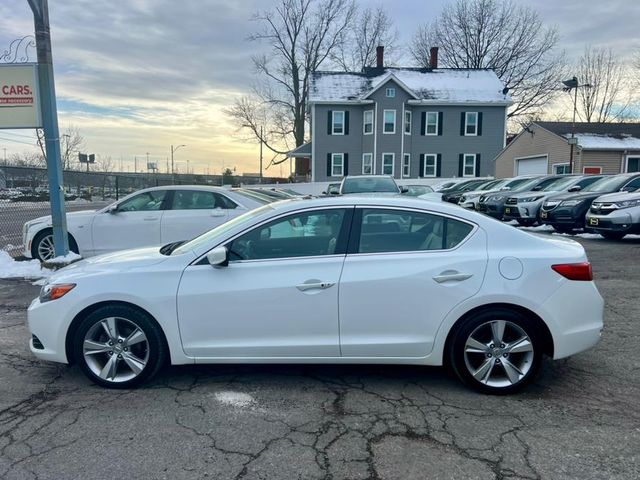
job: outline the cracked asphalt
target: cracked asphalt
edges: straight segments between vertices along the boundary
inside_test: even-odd
[[[27,282],[0,281],[0,479],[101,479],[105,478],[152,479],[531,479],[640,479],[640,343],[637,323],[640,318],[640,239],[614,243],[603,240],[579,239],[589,254],[599,288],[606,301],[605,333],[597,348],[560,362],[546,361],[537,383],[520,395],[508,397],[482,396],[466,389],[442,369],[398,366],[192,366],[168,368],[146,387],[132,391],[110,391],[92,385],[76,368],[44,363],[33,358],[27,348],[26,307],[39,290]]]

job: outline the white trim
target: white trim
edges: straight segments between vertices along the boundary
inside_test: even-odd
[[[625,156],[624,171],[623,173],[629,173],[629,169],[628,171],[629,165],[629,159],[632,158],[640,158],[640,153],[636,153],[638,154],[629,154]],[[633,172],[631,173],[635,173],[637,172]]]
[[[383,112],[383,126],[382,133],[385,134],[391,135],[396,133],[397,116],[397,112],[396,109],[384,109]],[[394,131],[390,132],[385,131],[386,121],[386,113],[389,112],[393,112],[394,117],[393,126],[393,130]]]
[[[371,90],[362,94],[358,100],[364,100],[370,96],[379,89],[387,84],[391,79],[399,86],[409,94],[413,99],[418,100],[419,96],[414,93],[408,86],[397,78],[393,73],[388,73],[387,77],[383,78],[377,86]]]
[[[384,152],[386,153],[382,153],[382,167],[381,171],[382,175],[389,175],[393,177],[394,177],[395,165],[395,153],[389,152]],[[386,155],[391,155],[392,160],[391,165],[392,169],[391,173],[385,173],[384,170],[385,165],[384,161]]]
[[[454,101],[438,99],[426,99],[420,100],[418,99],[414,100],[410,99],[406,101],[410,105],[426,105],[449,106],[474,106],[481,107],[485,106],[489,107],[498,106],[507,107],[513,105],[513,102],[499,101],[494,102],[468,101]]]
[[[317,122],[315,105],[311,105],[311,120],[312,118],[311,127],[311,146],[312,150],[311,155],[311,166],[310,164],[311,172],[311,181],[315,183],[316,175],[316,171],[315,148],[315,142],[312,140],[316,138],[315,133],[315,127]]]
[[[411,178],[411,154],[409,153],[404,153],[402,157],[401,174],[401,178]],[[408,171],[405,175],[405,166],[408,167]],[[408,159],[408,163],[404,162]]]
[[[373,150],[374,157],[373,164],[373,168],[374,174],[376,174],[377,154],[377,121],[378,117],[377,115],[378,109],[378,105],[379,104],[375,103],[374,108],[374,140],[373,138],[374,143]]]
[[[546,174],[549,174],[549,158],[548,154],[535,154],[533,155],[524,156],[518,157],[514,157],[513,160],[513,176],[517,176],[517,168],[518,162],[519,160],[523,160],[542,157],[545,157],[547,162],[547,170]],[[513,143],[513,139],[512,141],[509,145],[509,146]]]
[[[311,100],[307,103],[310,105],[373,105],[375,102],[372,100],[321,100],[311,101]]]
[[[363,113],[363,124],[362,131],[364,136],[373,135],[374,133],[374,114],[375,116],[374,110],[365,110]],[[367,113],[371,113],[371,132],[366,133],[365,126],[367,125],[366,118]]]
[[[425,136],[438,136],[439,126],[439,112],[435,111],[426,111],[425,114]],[[429,133],[428,131],[429,123],[428,118],[429,120],[429,114],[435,114],[436,119],[435,126],[435,133]]]
[[[413,120],[412,111],[410,110],[406,110],[404,107],[404,103],[403,105],[403,133],[406,135],[411,135],[412,128],[413,124]],[[409,129],[408,133],[406,130],[407,122],[407,114],[409,114]]]
[[[588,169],[598,169],[600,170],[596,173],[593,172],[589,174],[591,174],[595,175],[602,174],[603,167],[602,166],[598,166],[593,165],[589,166],[583,166],[583,173],[586,174],[587,174],[585,170]]]
[[[399,158],[400,160],[400,174],[401,172],[400,178],[402,178],[402,162],[404,158],[405,149],[404,145],[405,141],[405,134],[401,134],[401,149]],[[401,117],[403,122],[402,130],[404,133],[404,119],[406,110],[405,108],[405,104],[403,101],[402,106],[402,117]]]
[[[368,152],[362,154],[362,167],[361,172],[362,170],[362,175],[373,175],[373,166],[374,168],[373,154]],[[369,156],[371,163],[370,162],[371,171],[369,172],[365,172],[364,167],[365,169],[365,156]]]
[[[468,112],[465,112],[464,135],[465,136],[478,136],[479,120],[479,115],[477,111],[472,111]],[[469,115],[475,114],[476,119],[475,124],[471,124],[469,121]],[[468,127],[472,125],[476,126],[475,127],[474,133],[468,133]]]
[[[385,92],[386,99],[387,98],[395,98],[396,96],[396,91],[395,87],[386,87]],[[392,93],[392,95],[389,94]]]
[[[344,153],[331,153],[331,174],[330,178],[333,177],[344,177]],[[341,166],[341,171],[340,175],[334,174],[334,161],[336,157],[340,156]]]
[[[346,125],[346,117],[345,110],[334,110],[330,112],[332,113],[331,123],[331,135],[334,136],[340,136],[345,135]],[[338,133],[335,132],[336,123],[335,121],[335,117],[336,113],[342,113],[342,132]]]
[[[564,166],[569,167],[569,162],[563,162],[559,163],[556,163],[551,165],[552,174],[566,174],[567,172],[558,173],[556,170],[556,167],[561,167],[559,166],[566,167]]]
[[[423,171],[422,173],[424,178],[433,178],[437,177],[437,154],[431,153],[425,153],[424,156],[424,160]],[[433,174],[427,174],[427,158],[429,157],[433,158],[434,161],[433,166]]]
[[[476,177],[477,155],[478,154],[472,153],[464,153],[463,156],[463,162],[462,177],[467,178],[469,178]],[[468,156],[473,158],[473,173],[469,175],[470,174],[466,174],[467,160]]]

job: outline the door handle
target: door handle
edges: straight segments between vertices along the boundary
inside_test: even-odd
[[[145,221],[153,221],[158,220],[158,217],[146,217],[142,219]]]
[[[307,282],[297,285],[296,288],[302,292],[319,289],[320,290],[327,289],[336,284],[334,283],[326,282],[322,282],[310,281],[312,282]]]
[[[225,212],[214,212],[210,214],[212,215],[210,216],[215,217],[221,217],[225,216]]]
[[[455,271],[447,270],[449,271],[445,271],[438,275],[433,277],[433,280],[438,283],[442,283],[450,281],[455,281],[457,282],[466,280],[472,277],[473,274],[466,273],[462,273]]]

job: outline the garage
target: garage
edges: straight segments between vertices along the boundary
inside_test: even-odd
[[[548,159],[547,155],[543,155],[545,156],[540,156],[516,159],[516,166],[515,164],[516,175],[546,174],[548,173]]]

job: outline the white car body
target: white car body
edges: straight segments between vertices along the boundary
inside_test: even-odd
[[[583,246],[569,239],[538,236],[515,229],[485,216],[451,205],[404,197],[368,197],[346,196],[281,202],[265,206],[190,243],[167,257],[154,247],[110,254],[84,260],[56,272],[48,284],[76,284],[75,288],[61,298],[51,301],[34,300],[27,311],[30,331],[42,344],[42,348],[30,347],[34,355],[43,360],[67,363],[70,336],[76,323],[92,307],[103,302],[117,302],[135,305],[156,320],[165,336],[172,364],[214,363],[374,363],[443,365],[448,334],[456,323],[472,310],[489,305],[509,305],[539,317],[551,336],[553,359],[567,357],[596,345],[603,325],[603,301],[593,281],[571,281],[552,270],[551,265],[587,262]],[[419,212],[458,221],[472,227],[467,237],[451,249],[377,253],[333,254],[260,260],[231,261],[226,267],[214,267],[207,262],[207,254],[217,247],[282,215],[341,208],[354,213],[365,208]],[[321,288],[302,289],[310,283]]]
[[[81,257],[87,257],[122,250],[162,244],[191,239],[235,217],[264,204],[225,188],[205,186],[165,186],[145,189],[135,192],[102,209],[67,213],[67,227],[70,235],[77,245]],[[228,199],[235,208],[176,208],[176,192],[193,192]],[[157,210],[126,211],[118,212],[114,209],[133,198],[147,193],[148,192],[169,191],[173,198],[167,200],[167,205]],[[32,243],[37,235],[45,230],[50,231],[52,224],[51,216],[45,216],[26,222],[23,227],[23,255],[32,259]]]

